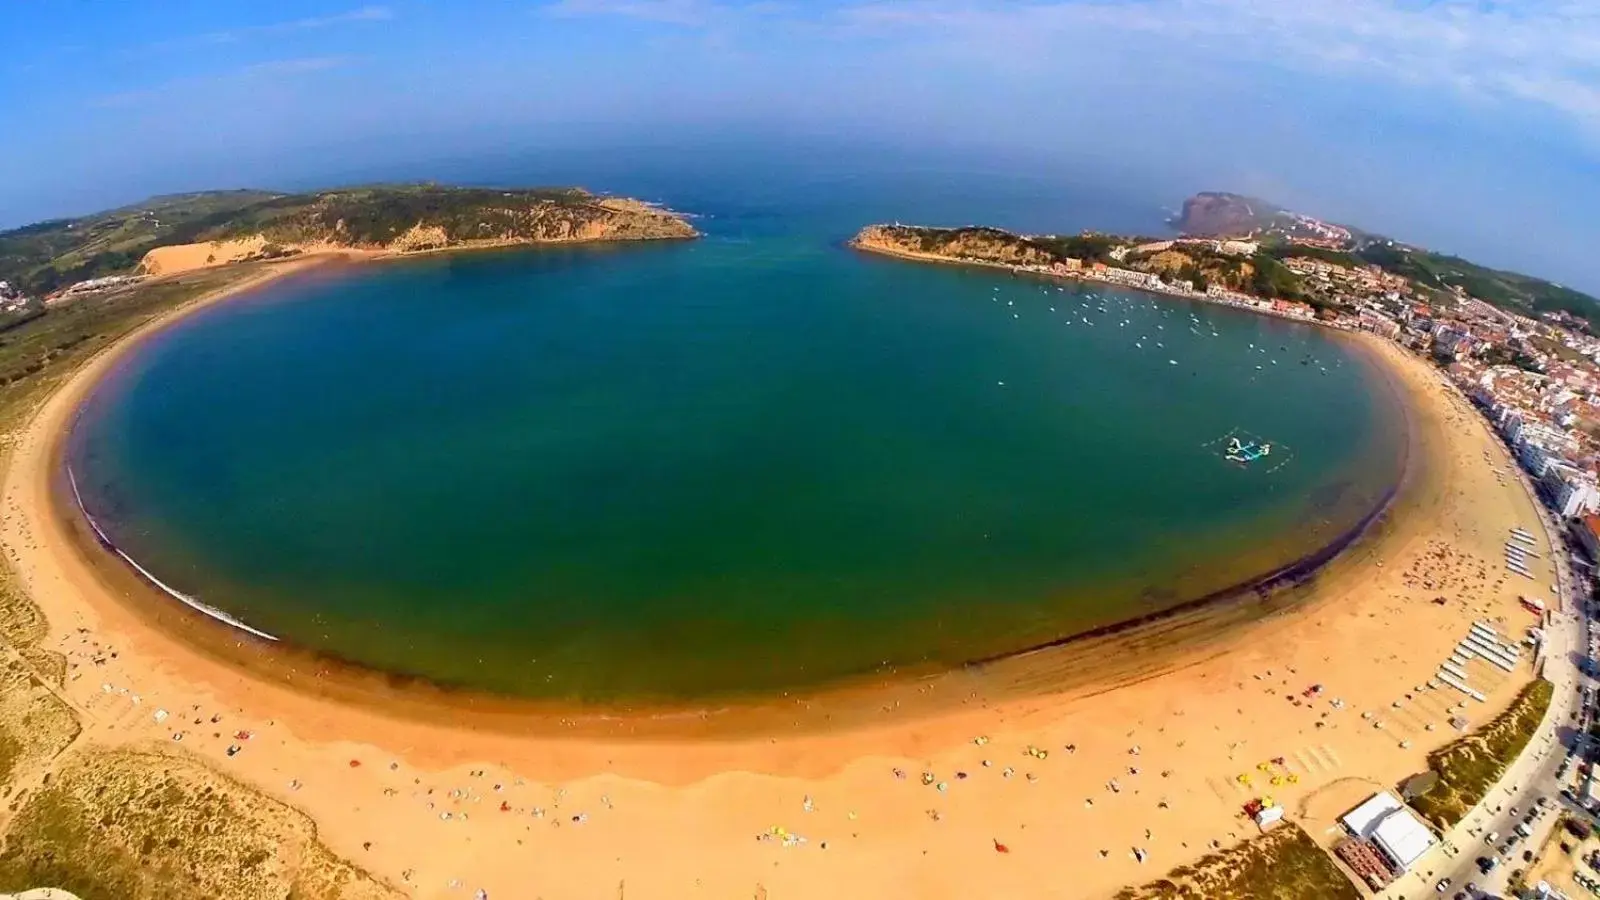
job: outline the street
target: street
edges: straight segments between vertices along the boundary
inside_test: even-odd
[[[1442,843],[1378,896],[1397,899],[1431,896],[1502,897],[1511,872],[1527,867],[1524,854],[1541,846],[1565,803],[1560,791],[1574,781],[1585,742],[1584,735],[1593,711],[1585,702],[1585,692],[1595,687],[1595,680],[1578,666],[1576,661],[1590,656],[1592,635],[1588,616],[1589,590],[1587,581],[1573,576],[1559,527],[1535,499],[1557,581],[1550,626],[1546,629],[1543,655],[1545,676],[1556,686],[1551,705],[1533,740],[1475,809],[1445,835]],[[1531,824],[1533,834],[1524,840],[1515,834],[1516,826],[1536,810],[1541,796],[1549,799]],[[1480,859],[1499,856],[1499,864],[1487,875],[1481,870]],[[1442,878],[1450,881],[1443,891],[1436,887]],[[1476,885],[1476,893],[1466,893],[1468,884]],[[1525,477],[1518,477],[1532,494]],[[1509,852],[1501,851],[1511,841]]]

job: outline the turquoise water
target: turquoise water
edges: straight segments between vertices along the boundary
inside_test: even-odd
[[[151,341],[100,388],[75,431],[70,452],[86,505],[122,548],[165,581],[295,645],[442,683],[537,698],[676,701],[819,685],[896,666],[947,665],[1004,653],[1172,606],[1301,556],[1356,522],[1397,478],[1399,429],[1373,374],[1320,329],[1184,301],[862,256],[838,244],[860,221],[744,209],[705,219],[701,242],[462,255],[321,271],[194,315]],[[1270,464],[1234,465],[1215,442],[1237,428],[1274,442]]]

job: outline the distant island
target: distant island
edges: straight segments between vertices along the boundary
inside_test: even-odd
[[[133,277],[168,275],[197,268],[325,251],[400,253],[540,243],[680,239],[698,236],[683,216],[637,200],[596,195],[580,188],[495,189],[406,184],[354,187],[304,193],[280,193],[252,190],[213,191],[156,197],[139,204],[77,218],[51,220],[0,233],[0,310],[14,314],[26,311],[31,301],[118,283]]]
[[[897,224],[867,226],[850,243],[858,249],[907,257],[1018,268],[1048,274],[1112,282],[1154,291],[1198,296],[1327,320],[1363,313],[1401,319],[1421,311],[1446,314],[1462,303],[1480,301],[1499,310],[1591,333],[1600,332],[1600,299],[1542,279],[1499,270],[1281,208],[1266,201],[1226,192],[1203,192],[1188,198],[1170,224],[1180,233],[1174,238],[1085,232],[1077,235],[1017,234],[986,226],[939,228]]]

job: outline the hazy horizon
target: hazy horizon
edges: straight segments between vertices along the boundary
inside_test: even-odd
[[[13,5],[0,10],[0,25],[13,49],[1,65],[0,228],[109,208],[159,193],[243,186],[290,190],[383,178],[488,182],[508,171],[545,184],[578,180],[600,190],[625,190],[628,172],[735,153],[768,165],[951,166],[966,172],[1017,169],[1150,205],[1174,206],[1196,190],[1232,190],[1427,246],[1600,293],[1600,275],[1587,264],[1600,229],[1592,210],[1600,199],[1600,12],[1559,0],[1512,2],[1377,0],[1052,0],[991,4],[953,0],[865,0],[808,4],[703,0],[471,0],[441,8],[405,0],[378,5],[295,2],[258,4],[136,1],[113,7]]]

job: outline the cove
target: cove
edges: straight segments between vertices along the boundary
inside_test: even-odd
[[[164,582],[297,647],[442,685],[534,699],[598,703],[685,702],[813,689],[884,671],[924,671],[1002,655],[1174,607],[1313,554],[1367,516],[1400,478],[1401,415],[1368,363],[1322,329],[1169,298],[861,256],[816,233],[744,233],[709,222],[704,241],[673,246],[568,248],[466,255],[317,270],[185,318],[126,357],[86,403],[66,450],[87,509],[113,542]],[[1221,441],[1238,431],[1273,443],[1272,465],[1230,462]]]

